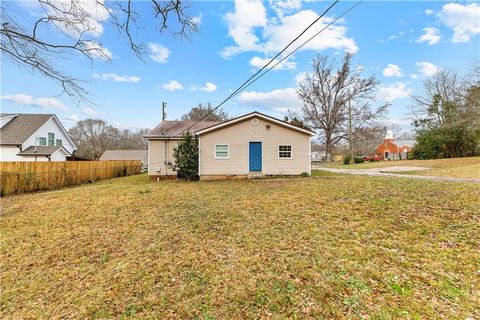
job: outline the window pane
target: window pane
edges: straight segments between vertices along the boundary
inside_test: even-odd
[[[54,133],[50,133],[49,131],[48,136],[48,145],[50,146],[54,146],[55,141],[55,137],[54,139],[55,136]]]
[[[228,145],[216,145],[215,150],[215,156],[218,158],[228,158]]]
[[[291,158],[292,156],[292,151],[291,153],[292,147],[291,145],[280,145],[279,148],[279,158]]]
[[[57,139],[56,142],[56,146],[62,146],[62,140],[61,139]]]
[[[39,145],[44,145],[44,147],[47,143],[46,138],[44,137],[40,137],[39,141]]]

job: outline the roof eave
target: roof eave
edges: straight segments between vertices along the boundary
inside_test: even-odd
[[[203,129],[196,132],[199,135],[214,131],[245,120],[252,117],[257,116],[265,120],[270,121],[299,132],[310,135],[310,136],[314,136],[316,133],[310,130],[305,129],[298,127],[286,122],[264,114],[257,111],[255,111],[220,123]]]

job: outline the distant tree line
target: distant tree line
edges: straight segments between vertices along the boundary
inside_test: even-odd
[[[71,137],[78,148],[75,155],[84,157],[95,160],[99,159],[105,150],[134,150],[147,149],[147,143],[143,137],[150,129],[144,129],[134,130],[117,128],[100,119],[85,119],[87,120],[78,121],[75,126],[68,130]]]
[[[455,72],[447,70],[442,70],[433,77],[424,81],[424,92],[423,96],[414,97],[416,104],[411,108],[416,118],[413,123],[416,134],[416,144],[413,151],[413,158],[423,159],[446,158],[480,155],[480,65],[476,65],[469,75],[463,77]]]

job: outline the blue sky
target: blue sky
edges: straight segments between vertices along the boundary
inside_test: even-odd
[[[125,38],[112,28],[108,21],[99,18],[98,24],[102,28],[94,35],[112,57],[109,63],[98,59],[93,61],[76,54],[70,55],[68,60],[58,62],[64,71],[82,80],[96,105],[76,104],[61,92],[57,84],[29,70],[21,68],[2,57],[1,84],[1,112],[56,113],[68,128],[77,120],[92,117],[101,118],[120,127],[131,128],[152,127],[159,121],[162,100],[168,102],[168,119],[176,119],[200,102],[218,103],[258,69],[265,59],[272,56],[309,24],[333,2],[288,0],[276,2],[259,2],[243,1],[229,2],[207,1],[191,1],[188,13],[199,21],[199,32],[192,35],[189,41],[179,39],[166,32],[156,32],[148,1],[133,2],[135,7],[142,15],[143,31],[139,31],[139,39],[145,44],[146,54],[142,62],[130,51]],[[272,71],[223,106],[230,115],[239,115],[255,110],[281,117],[287,109],[300,110],[301,104],[295,93],[296,84],[310,68],[311,60],[318,54],[340,59],[346,51],[355,53],[354,64],[363,66],[365,77],[373,73],[381,83],[377,93],[376,105],[391,101],[387,122],[400,124],[405,130],[409,127],[411,94],[421,94],[422,81],[444,67],[464,74],[476,59],[480,59],[480,4],[472,2],[365,1],[291,58],[278,70]],[[29,28],[40,12],[35,2],[10,3],[21,23]],[[327,14],[327,19],[334,18],[355,3],[342,1]],[[51,40],[59,37],[53,27],[44,31],[41,35]]]

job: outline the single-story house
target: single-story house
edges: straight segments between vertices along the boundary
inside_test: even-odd
[[[315,133],[309,130],[297,127],[289,123],[258,112],[253,112],[235,118],[220,122],[164,121],[159,124],[144,137],[148,140],[148,173],[153,180],[176,178],[176,172],[169,168],[168,163],[174,163],[173,151],[187,130],[193,134],[197,135],[199,140],[199,174],[201,180],[232,178],[242,178],[275,175],[299,175],[303,173],[311,174],[310,147],[310,139]]]
[[[395,160],[406,159],[408,158],[408,154],[412,152],[413,146],[416,140],[401,140],[395,141],[392,131],[388,131],[382,143],[376,147],[375,152],[381,159],[388,160]]]
[[[65,161],[74,154],[77,148],[70,136],[56,115],[52,114],[32,114],[10,113],[0,113],[0,161]]]
[[[104,161],[113,160],[137,160],[142,161],[142,168],[146,169],[148,164],[148,151],[146,150],[105,150],[101,157],[100,156],[100,160]]]

